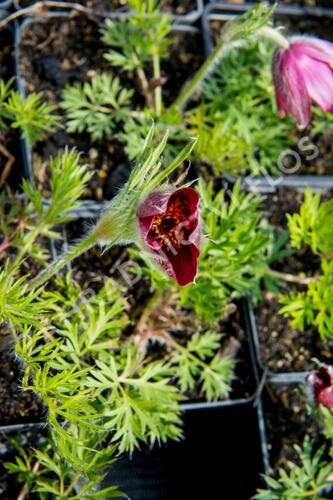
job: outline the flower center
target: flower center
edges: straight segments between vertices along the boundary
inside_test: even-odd
[[[191,213],[188,205],[182,197],[178,197],[171,203],[170,203],[166,211],[154,216],[151,227],[149,232],[149,236],[157,241],[161,242],[168,247],[169,250],[179,250],[181,245],[187,238],[187,223],[190,219]]]

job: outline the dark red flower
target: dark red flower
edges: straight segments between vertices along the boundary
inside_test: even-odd
[[[140,233],[142,239],[149,248],[154,258],[179,285],[184,286],[193,282],[197,274],[197,262],[200,252],[200,239],[201,235],[199,219],[199,194],[192,188],[182,188],[171,192],[164,192],[160,191],[152,192],[140,206],[137,213]]]
[[[331,366],[323,365],[320,368],[310,374],[308,378],[308,386],[310,390],[311,396],[313,400],[316,404],[320,404],[328,408],[333,408],[333,370]]]

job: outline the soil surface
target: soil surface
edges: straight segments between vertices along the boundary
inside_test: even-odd
[[[299,462],[296,453],[293,447],[296,444],[301,445],[307,433],[314,441],[316,446],[320,446],[320,434],[319,429],[312,415],[307,412],[307,401],[304,392],[304,388],[297,385],[277,385],[269,384],[264,398],[264,408],[266,415],[267,434],[268,448],[270,456],[270,464],[275,476],[277,473],[277,468],[282,467],[288,471],[287,460]]]
[[[99,28],[95,23],[81,17],[69,20],[53,19],[52,24],[35,22],[25,29],[20,49],[20,73],[24,76],[25,92],[42,91],[49,103],[58,104],[65,85],[78,81],[88,81],[96,72],[107,71],[112,72],[112,68],[104,57],[106,49],[101,40]],[[86,162],[95,173],[85,193],[85,198],[92,198],[100,201],[109,199],[113,191],[110,175],[117,169],[130,166],[121,144],[113,137],[107,137],[100,141],[91,141],[89,134],[67,134],[66,129],[61,129],[46,140],[34,147],[34,167],[39,181],[40,171],[43,179],[40,183],[42,189],[48,190],[47,179],[43,174],[49,158],[67,145],[74,146],[82,153],[82,162]],[[177,32],[170,51],[170,57],[161,64],[163,74],[167,79],[163,89],[164,102],[169,105],[178,93],[179,89],[203,61],[203,55],[201,35],[185,32]],[[136,107],[142,107],[143,99],[138,90],[138,84],[133,74],[121,72],[116,67],[116,73],[124,87],[135,89],[134,103]]]
[[[97,291],[108,278],[112,278],[126,287],[125,295],[128,301],[128,313],[133,324],[137,323],[152,293],[148,282],[137,273],[131,273],[130,269],[133,268],[133,259],[129,256],[126,247],[116,247],[102,254],[99,248],[95,247],[73,262],[73,274],[74,278],[88,294]],[[223,334],[220,353],[224,355],[230,355],[235,358],[237,363],[235,372],[236,378],[232,385],[231,399],[247,398],[253,395],[255,387],[249,344],[245,329],[241,306],[235,306],[230,308],[230,314],[225,316],[219,323],[219,330]],[[197,331],[203,331],[200,321],[196,319],[192,310],[188,308],[181,308],[174,303],[165,303],[162,307],[157,309],[156,316],[156,322],[179,342],[184,344]],[[68,240],[70,244],[83,235],[88,223],[82,220],[73,222],[67,225]],[[158,358],[168,353],[168,346],[159,346],[154,343],[149,346],[148,354]],[[193,401],[201,398],[197,390],[187,395]],[[133,334],[133,327],[124,333],[128,336]],[[131,286],[130,278],[134,278]]]
[[[32,391],[23,391],[21,387],[21,382],[24,368],[20,360],[15,354],[13,337],[9,328],[5,325],[0,325],[0,427],[3,425],[9,425],[40,422],[45,419],[46,414],[43,406]],[[11,213],[12,207],[9,202],[0,208],[5,215],[3,223],[6,228],[6,235],[11,238],[19,225],[23,231],[26,226],[22,215],[23,211],[18,210],[13,218],[6,219],[7,213]],[[24,275],[35,275],[41,270],[42,264],[35,261],[29,257],[24,260],[20,269],[14,273],[17,279]],[[0,268],[3,268],[7,259],[12,263],[17,252],[17,248],[10,245],[6,247],[5,235],[0,232],[0,246],[4,247],[0,253]],[[49,241],[43,240],[44,251],[48,250]],[[18,198],[14,197],[15,206],[21,202]]]
[[[12,425],[16,424],[37,422],[41,421],[44,416],[42,406],[31,391],[21,391],[20,381],[22,374],[19,361],[15,359],[11,335],[1,330],[0,333],[0,419],[0,425]]]
[[[19,144],[19,135],[18,131],[8,127],[4,128],[0,127],[0,191],[5,184],[9,184],[13,188],[17,188],[20,182],[20,178],[22,173],[22,162]],[[13,70],[12,47],[13,36],[11,30],[0,30],[0,81],[2,79],[6,82],[14,76]],[[12,157],[16,161],[10,166],[8,162]]]
[[[163,11],[171,13],[175,15],[184,15],[188,14],[192,11],[197,9],[197,4],[196,0],[162,0]],[[90,8],[95,8],[100,11],[105,12],[116,10],[126,11],[128,7],[128,4],[127,0],[82,0],[78,3]],[[18,0],[19,6],[27,6],[32,5],[36,1],[26,0]],[[61,0],[67,3],[76,3],[72,0]]]
[[[263,291],[263,299],[256,309],[256,316],[261,349],[261,354],[264,365],[274,372],[307,371],[313,367],[312,358],[316,357],[323,362],[332,363],[333,341],[322,341],[316,328],[306,326],[305,331],[301,332],[294,329],[287,318],[283,318],[278,312],[281,306],[276,295],[268,291]],[[298,211],[303,199],[303,194],[299,193],[292,189],[280,188],[276,194],[267,196],[264,205],[269,215],[269,220],[276,227],[277,235],[287,228],[286,213],[293,213]],[[285,272],[300,276],[310,276],[320,272],[320,260],[312,254],[309,249],[305,248],[283,259],[274,266],[278,271]],[[288,294],[291,290],[300,291],[305,288],[300,285],[289,285],[281,290],[281,294]],[[328,194],[321,199],[325,200]]]

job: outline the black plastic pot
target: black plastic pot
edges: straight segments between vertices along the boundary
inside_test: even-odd
[[[15,48],[15,62],[17,86],[20,93],[24,98],[26,94],[24,84],[24,75],[21,75],[19,70],[20,64],[19,46],[23,37],[24,31],[26,29],[34,23],[50,22],[50,19],[65,19],[69,17],[69,12],[53,12],[42,18],[26,18],[22,23],[17,25],[15,31],[15,40],[14,44]],[[84,200],[80,208],[74,212],[77,217],[94,217],[95,215],[100,213],[107,203],[91,200]],[[32,152],[31,147],[24,138],[21,142],[23,154],[24,172],[26,177],[32,181],[33,177]],[[176,32],[186,32],[200,34],[201,30],[195,26],[178,24],[173,27]],[[114,14],[113,19],[119,19],[118,15]]]
[[[110,469],[102,486],[117,484],[132,500],[168,500],[189,499],[194,500],[216,498],[238,500],[250,500],[260,483],[260,475],[264,470],[256,408],[249,402],[240,406],[233,406],[222,408],[212,408],[196,411],[186,411],[184,415],[184,439],[178,442],[169,442],[167,445],[135,452],[132,458],[120,458]]]
[[[279,404],[277,401],[273,402],[269,394],[270,393],[279,388],[288,389],[290,385],[297,390],[303,391],[303,381],[300,380],[298,384],[288,382],[288,380],[271,380],[267,386],[267,390],[264,391],[262,399],[265,412],[263,414],[263,424],[266,429],[267,420],[270,406],[271,407],[270,411],[276,414],[276,409],[275,405]],[[306,404],[299,410],[308,416],[300,428],[295,422],[290,423],[292,435],[293,435],[295,440],[291,445],[301,445],[305,435],[309,433],[309,426],[312,426],[311,422],[315,420],[315,416],[310,414],[309,413]],[[267,459],[267,466],[265,470],[265,475],[271,475],[276,472],[271,455],[271,448],[272,444],[270,438],[269,430],[266,434],[262,434],[263,454]],[[282,442],[282,436],[279,432],[279,425],[282,426],[281,432],[285,431],[286,417],[282,418],[283,424],[278,417],[274,423],[274,434],[276,432],[275,441],[278,435]],[[328,443],[326,439],[318,433],[319,426],[315,425],[312,429],[312,433],[314,433],[315,447],[322,445],[324,442]],[[323,490],[319,493],[326,499],[333,499],[333,487],[328,487]],[[290,416],[288,416],[288,429],[289,427]],[[317,432],[313,432],[315,428]]]
[[[204,6],[204,0],[195,0],[196,7],[184,14],[173,14],[173,18],[176,22],[190,24],[196,22],[201,16],[203,12]],[[112,11],[106,17],[112,16],[115,14],[119,17],[128,15],[128,9],[122,7]],[[17,11],[25,7],[21,5],[20,0],[7,0],[2,3],[9,4],[9,5],[14,4]],[[76,3],[84,5],[85,4],[84,0],[79,1],[71,3]],[[35,3],[39,0],[33,0],[31,4]],[[64,6],[61,6],[59,10],[63,10]],[[52,7],[53,10],[57,7]],[[1,8],[1,1],[0,6]]]
[[[261,401],[262,405],[262,411],[261,416],[262,420],[262,424],[266,432],[262,436],[262,441],[263,453],[266,458],[266,462],[265,475],[271,475],[274,471],[274,467],[271,461],[271,455],[269,443],[270,443],[270,436],[268,431],[267,433],[267,415],[264,410],[268,408],[273,403],[269,395],[270,391],[266,387],[273,387],[274,392],[274,383],[278,387],[286,387],[291,384],[295,385],[294,381],[283,380],[285,381],[267,381],[267,386],[265,383],[265,388],[263,392]],[[305,407],[303,411],[306,411]],[[274,408],[274,414],[276,411]],[[300,442],[296,444],[301,444]],[[302,383],[301,381],[298,383]]]
[[[241,179],[243,189],[254,192],[263,193],[274,192],[278,186],[294,187],[303,191],[307,186],[311,186],[315,189],[328,189],[333,188],[333,175],[294,175],[291,171],[290,175],[273,176],[267,175],[261,177],[250,175]],[[247,11],[255,3],[247,3],[235,4],[222,1],[210,3],[205,7],[202,19],[202,28],[205,45],[205,53],[207,57],[210,54],[214,45],[211,27],[211,21],[218,21],[223,23]],[[274,17],[276,21],[288,20],[299,17],[317,19],[320,23],[320,19],[331,18],[333,24],[333,8],[309,7],[296,6],[296,5],[283,6],[278,5],[275,10]],[[223,176],[230,182],[234,183],[238,178],[227,174]]]
[[[6,425],[0,426],[0,433],[6,433],[22,432],[30,430],[44,428],[48,425],[44,422],[37,422],[35,423],[28,423],[20,424]]]

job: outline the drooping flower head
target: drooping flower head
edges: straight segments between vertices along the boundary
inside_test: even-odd
[[[184,286],[194,281],[197,274],[197,262],[200,252],[199,244],[200,240],[199,203],[198,193],[192,188],[182,188],[170,192],[154,191],[140,204],[137,214],[140,234],[142,240],[148,247],[156,262],[166,270],[167,274],[175,280],[179,285]]]
[[[300,128],[304,128],[309,124],[311,117],[311,99],[323,110],[333,112],[333,43],[315,38],[309,37],[292,37],[287,48],[276,47],[272,65],[277,104],[280,118],[284,117],[287,112],[294,117]]]
[[[328,408],[333,408],[333,367],[325,365],[321,365],[318,369],[310,374],[307,381],[308,387],[309,392],[312,403],[322,405]]]

